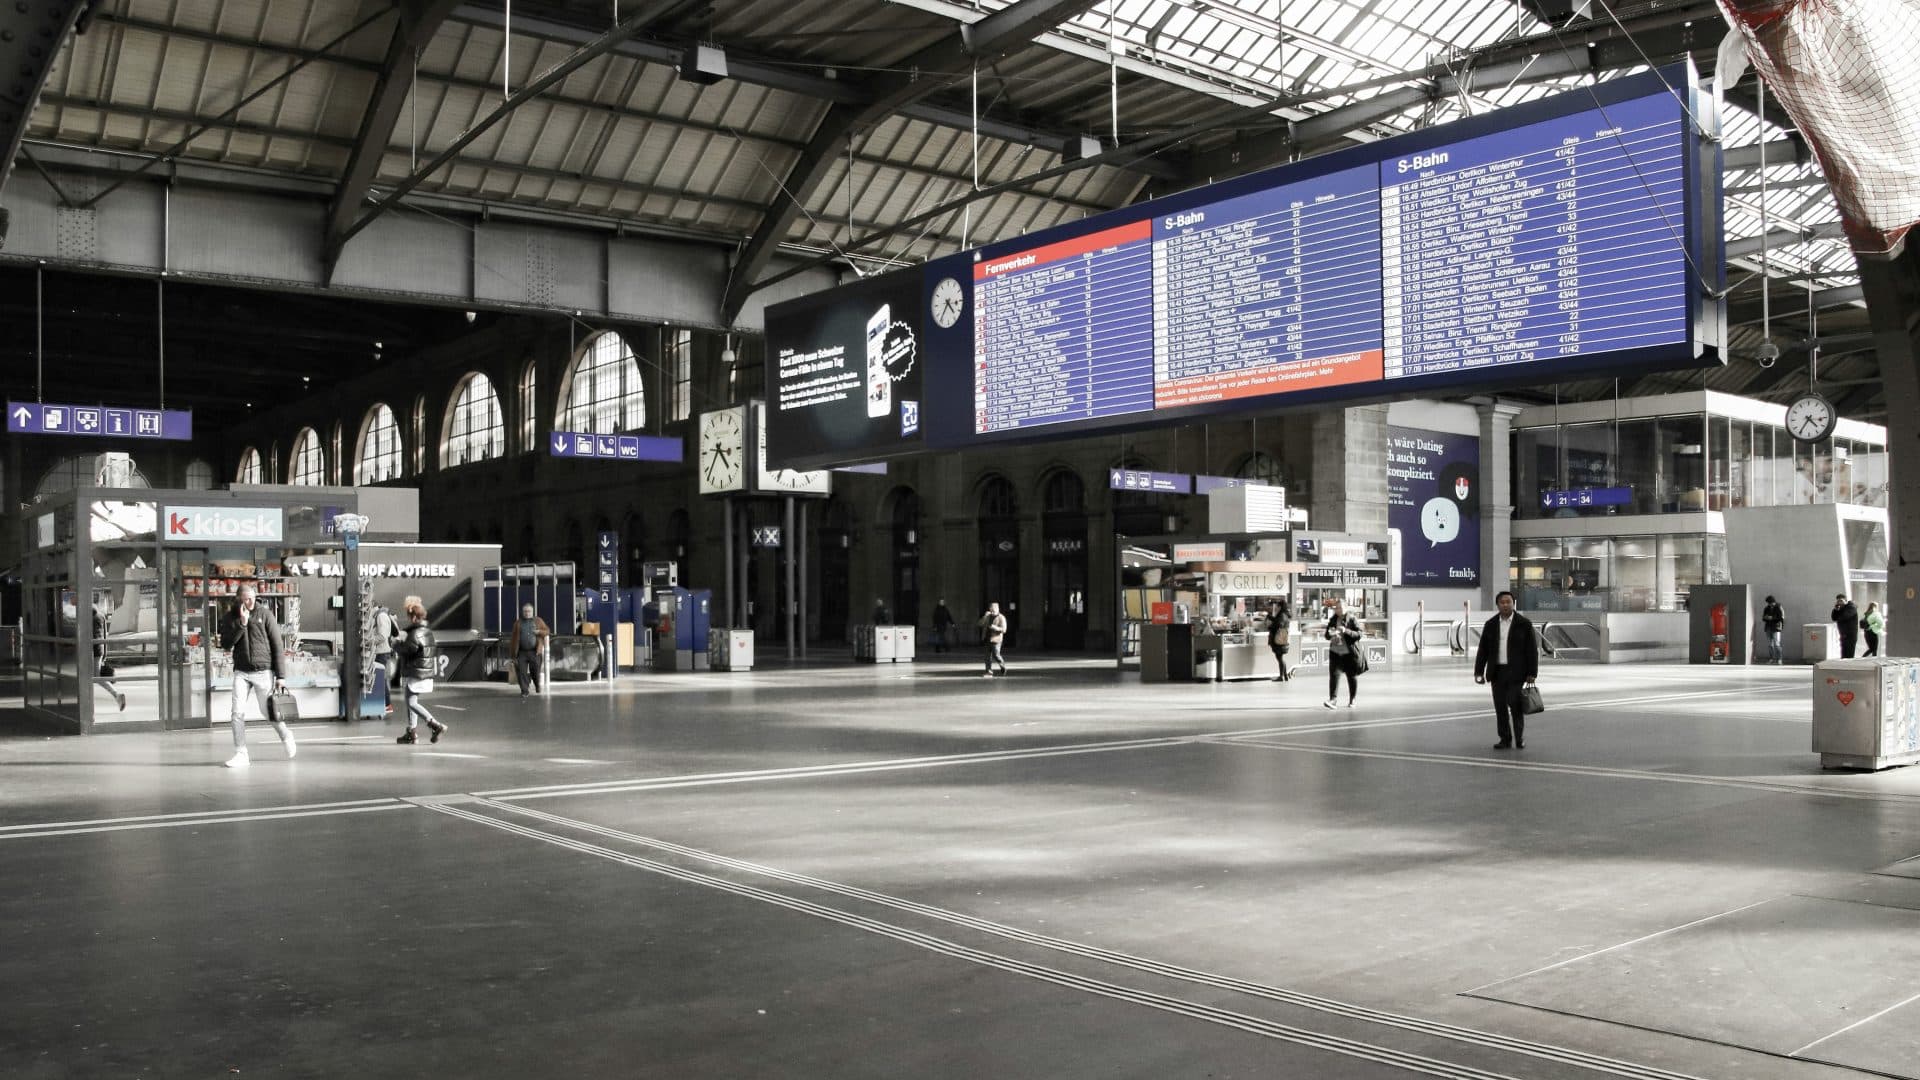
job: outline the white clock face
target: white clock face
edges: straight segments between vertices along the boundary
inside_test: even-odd
[[[1791,435],[1801,442],[1817,442],[1826,438],[1832,431],[1837,419],[1832,407],[1821,395],[1809,394],[1794,401],[1787,412],[1786,425]]]
[[[957,322],[962,313],[964,305],[964,292],[959,282],[950,276],[938,282],[933,291],[931,301],[931,313],[934,320],[940,328],[950,328]]]
[[[703,493],[738,490],[744,474],[745,438],[739,410],[724,410],[705,414],[702,418],[700,435],[699,472],[700,489]]]

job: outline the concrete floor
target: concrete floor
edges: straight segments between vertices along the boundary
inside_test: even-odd
[[[226,731],[0,741],[0,1077],[1303,1077],[1920,1077],[1920,862],[1920,777],[1920,769],[1824,774],[1810,751],[1807,668],[1549,667],[1525,751],[1495,751],[1490,709],[1458,659],[1366,675],[1358,709],[1322,710],[1322,681],[1148,687],[1098,661],[1015,661],[1012,678],[984,681],[967,661],[627,677],[613,687],[572,683],[528,704],[502,684],[444,688],[431,702],[455,728],[439,745],[394,746],[397,723],[304,724],[295,762],[256,729],[252,770],[225,771]]]

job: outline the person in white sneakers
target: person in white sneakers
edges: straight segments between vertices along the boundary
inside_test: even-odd
[[[290,759],[298,753],[295,740],[285,723],[273,718],[268,703],[273,692],[284,688],[284,658],[281,631],[269,609],[258,606],[254,586],[243,584],[238,590],[236,604],[221,624],[218,646],[232,651],[233,680],[230,715],[235,749],[234,756],[225,762],[227,768],[243,768],[251,764],[246,739],[247,702],[255,700],[262,716],[269,718]]]

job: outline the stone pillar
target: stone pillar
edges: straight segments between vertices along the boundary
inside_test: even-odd
[[[1314,415],[1312,428],[1313,450],[1311,477],[1310,528],[1315,530],[1385,534],[1388,528],[1387,477],[1387,405],[1381,404],[1330,410]]]
[[[1512,419],[1520,410],[1519,406],[1492,400],[1475,402],[1480,428],[1480,495],[1481,517],[1479,566],[1482,601],[1489,610],[1497,593],[1509,587],[1512,523],[1514,509],[1512,487]]]
[[[1889,485],[1889,575],[1886,610],[1888,629],[1881,650],[1883,655],[1920,656],[1920,244],[1910,237],[1901,254],[1891,260],[1860,258],[1858,263],[1882,378],[1882,389],[1887,405],[1886,424]]]

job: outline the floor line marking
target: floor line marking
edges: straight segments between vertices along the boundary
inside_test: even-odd
[[[117,824],[189,819],[240,814],[291,811],[326,810],[391,803],[392,798],[382,798],[251,808],[238,808],[67,821],[29,823],[16,825],[0,826],[0,837],[7,833],[26,830],[115,825]]]
[[[765,903],[977,965],[1246,1032],[1268,1038],[1392,1066],[1427,1075],[1468,1080],[1515,1080],[1503,1074],[1289,1025],[1196,1002],[1112,983],[962,945],[939,937],[754,886],[738,883],[464,810],[456,806],[432,805],[423,808],[677,880]]]
[[[52,828],[34,832],[15,832],[0,837],[0,841],[31,838],[60,837],[98,833],[236,823],[311,817],[320,817],[408,809],[410,804],[397,800],[388,800],[384,804],[295,812],[238,814],[182,820],[136,822],[92,827]]]
[[[413,752],[413,756],[431,756],[447,758],[484,760],[488,755],[447,751],[422,750]]]
[[[1792,1057],[1797,1056],[1818,1045],[1888,1014],[1915,1001],[1920,1001],[1920,992],[1908,998],[1807,1044],[1795,1050],[1789,1052],[1786,1056]]]
[[[594,759],[566,758],[545,758],[544,761],[552,763],[567,765],[596,765],[619,764],[617,761]]]
[[[1314,734],[1340,730],[1358,730],[1484,718],[1488,709],[1478,708],[1409,717],[1359,718],[1332,722],[1130,740],[1121,740],[950,755],[825,764],[770,770],[751,770],[677,776],[632,778],[476,792],[483,797],[504,800],[523,800],[778,780],[855,775],[863,773],[995,762],[1117,750],[1194,744],[1211,740],[1266,734]],[[1562,709],[1722,696],[1746,691],[1710,691],[1706,692],[1556,705]]]
[[[662,852],[898,910],[1031,945],[1183,981],[1220,988],[1345,1017],[1610,1072],[1642,1077],[1677,1077],[1682,1075],[1584,1052],[1370,1008],[1333,999],[1180,966],[1039,933],[875,891],[721,855],[519,805],[481,799],[478,804],[560,826],[628,842]]]
[[[1505,977],[1461,992],[1466,995],[1479,995],[1490,989],[1614,951],[1716,920],[1774,902],[1784,897],[1776,896],[1710,915],[1645,935],[1514,975]]]
[[[304,738],[299,740],[300,745],[315,744],[331,744],[355,741],[365,741],[386,739],[387,735],[361,735],[357,736],[346,736],[327,738]]]
[[[1256,738],[1204,739],[1200,742],[1288,751],[1415,762],[1425,762],[1484,768],[1547,772],[1570,775],[1656,781],[1855,800],[1903,803],[1920,800],[1920,794],[1897,792],[1875,792],[1825,788],[1813,785],[1730,777],[1541,762],[1505,761],[1463,756],[1404,751],[1276,742]]]

